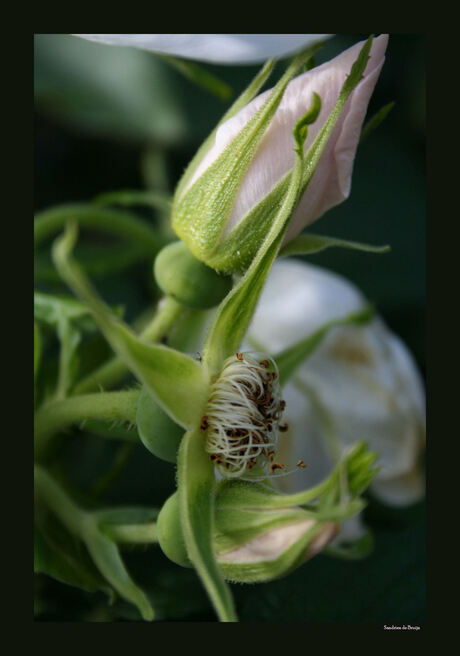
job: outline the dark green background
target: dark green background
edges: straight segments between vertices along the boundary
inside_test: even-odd
[[[62,202],[85,201],[102,192],[120,188],[154,188],[172,191],[185,165],[228,105],[188,81],[159,57],[149,53],[96,45],[65,35],[35,35],[36,146],[35,203],[37,211]],[[397,104],[384,123],[360,145],[355,165],[351,196],[345,203],[327,213],[312,229],[317,233],[377,244],[390,243],[392,253],[380,256],[335,249],[310,257],[310,261],[342,274],[357,284],[375,304],[390,327],[406,341],[424,374],[425,370],[425,41],[424,35],[390,35],[387,58],[369,108],[369,116],[391,100]],[[365,515],[376,536],[375,553],[361,562],[350,563],[319,556],[283,580],[256,586],[233,586],[241,621],[371,621],[414,624],[425,619],[425,523],[424,503],[403,511],[387,510],[371,500]],[[128,554],[127,561],[136,580],[149,591],[160,620],[212,620],[214,616],[193,572],[179,569],[154,549]],[[108,621],[137,618],[136,612],[121,602],[108,611],[103,595],[90,596],[41,576],[37,582],[37,620]],[[174,468],[151,457],[143,447],[135,446],[116,485],[103,497],[103,502],[159,505],[174,488]],[[68,477],[86,496],[120,447],[74,431],[61,447]],[[145,262],[95,282],[108,301],[125,305],[128,320],[154,301],[157,293],[151,281],[151,262]],[[259,67],[204,66],[240,92]],[[334,36],[316,57],[319,64],[368,35]],[[59,288],[39,280],[39,287],[52,291]],[[153,212],[141,212],[149,222],[157,220]]]

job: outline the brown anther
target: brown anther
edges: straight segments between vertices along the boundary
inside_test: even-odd
[[[275,453],[272,449],[268,454],[268,458],[270,462],[273,462],[274,457]]]
[[[270,466],[270,472],[273,474],[276,470],[281,469],[281,470],[285,469],[285,465],[275,462],[273,462]]]
[[[289,428],[287,423],[283,424],[280,424],[279,426],[279,430],[282,432],[286,432],[288,429]]]
[[[202,431],[206,431],[208,427],[208,418],[205,414],[201,419],[200,430]]]
[[[306,468],[306,464],[303,460],[299,460],[296,464],[296,466],[302,468]]]
[[[263,366],[268,369],[270,366],[270,365],[269,361],[265,359],[259,362],[260,365]]]
[[[243,360],[243,356],[241,352],[236,353],[235,355],[238,360],[242,362]]]

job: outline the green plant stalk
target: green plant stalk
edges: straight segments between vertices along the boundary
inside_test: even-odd
[[[132,390],[128,391],[108,392],[76,396],[51,402],[44,405],[36,412],[34,425],[35,445],[35,458],[41,458],[51,438],[58,432],[73,424],[82,422],[87,419],[103,419],[109,421],[129,421],[135,423],[136,418],[137,406],[140,390]]]
[[[118,543],[141,544],[150,544],[158,542],[156,522],[152,521],[145,524],[119,524],[115,525],[107,524],[101,524],[100,528],[109,538]]]
[[[116,356],[107,362],[99,367],[79,382],[71,392],[76,395],[89,393],[102,389],[107,389],[116,385],[126,376],[129,370],[121,358]],[[159,304],[158,309],[153,318],[140,334],[140,337],[151,342],[158,342],[166,336],[181,316],[188,310],[178,303],[171,297],[165,297]]]
[[[47,238],[57,233],[64,227],[68,220],[72,219],[83,225],[93,229],[99,229],[128,239],[132,242],[139,243],[145,248],[152,251],[152,256],[161,248],[162,244],[154,229],[136,215],[125,210],[112,209],[95,205],[83,204],[70,204],[55,207],[37,214],[34,223],[34,245],[38,245]]]

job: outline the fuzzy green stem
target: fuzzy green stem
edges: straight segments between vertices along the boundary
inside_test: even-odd
[[[109,392],[76,396],[48,403],[41,407],[37,412],[35,418],[35,458],[41,458],[51,438],[58,432],[73,424],[82,422],[87,419],[102,419],[108,421],[126,421],[135,422],[137,409],[137,404],[140,390],[133,390],[129,391]]]
[[[72,204],[55,207],[37,214],[34,223],[34,244],[38,245],[47,238],[60,231],[71,218],[81,224],[93,229],[99,229],[128,239],[132,242],[140,244],[152,252],[152,256],[161,248],[162,244],[153,228],[133,214],[125,210],[111,209],[95,205],[81,204]]]
[[[96,391],[100,389],[107,389],[116,385],[126,376],[129,370],[121,358],[115,356],[83,379],[77,384],[73,390],[73,394],[83,394]],[[141,333],[139,337],[152,342],[158,342],[168,334],[171,329],[181,316],[187,309],[170,297],[165,297],[159,304],[157,312],[153,318]]]
[[[141,544],[157,543],[158,541],[156,522],[152,521],[144,524],[101,524],[101,530],[111,539],[118,543]]]

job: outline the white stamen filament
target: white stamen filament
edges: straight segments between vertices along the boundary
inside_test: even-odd
[[[213,385],[205,416],[203,430],[207,430],[206,441],[206,450],[224,477],[249,477],[249,472],[257,465],[265,469],[270,465],[278,446],[278,429],[284,403],[281,399],[278,372],[275,362],[267,356],[259,354],[238,353],[225,361],[220,375]]]

